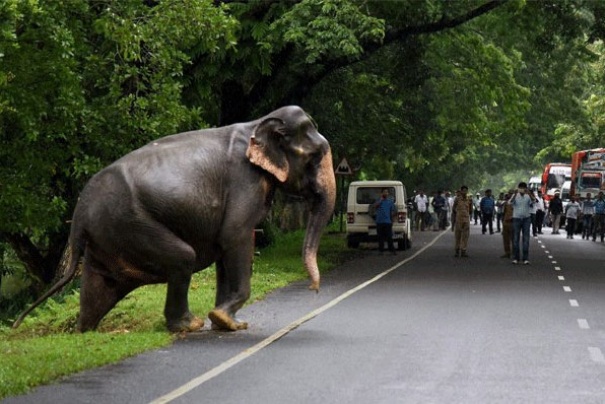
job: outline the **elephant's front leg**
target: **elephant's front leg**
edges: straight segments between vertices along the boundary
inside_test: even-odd
[[[193,269],[195,266],[195,254],[193,250],[183,249],[186,251],[175,251],[176,257],[170,264],[166,264],[166,267],[171,268],[168,273],[167,297],[164,312],[168,329],[172,332],[189,332],[196,331],[203,327],[205,321],[189,312],[188,295]]]
[[[217,277],[217,290],[215,308],[210,312],[208,316],[212,322],[212,328],[218,330],[234,331],[247,329],[248,323],[236,321],[235,314],[244,304],[249,299],[251,291],[251,285],[250,285],[252,269],[253,245],[252,239],[249,244],[244,246],[240,245],[236,251],[226,252],[223,258],[216,263]]]

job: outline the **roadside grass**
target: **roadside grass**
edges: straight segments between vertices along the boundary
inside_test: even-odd
[[[5,325],[0,327],[0,399],[25,393],[33,387],[50,383],[62,377],[84,370],[116,362],[143,352],[171,344],[178,336],[166,331],[163,310],[167,285],[151,285],[137,289],[119,303],[102,321],[97,331],[82,334],[74,332],[79,308],[79,294],[76,286],[54,299],[50,299],[26,318],[18,330],[13,330]],[[263,250],[260,257],[255,257],[252,280],[252,295],[247,304],[263,299],[270,291],[307,278],[301,259],[303,231],[280,235],[275,244]],[[215,269],[211,267],[194,275],[189,292],[190,311],[203,318],[214,307],[215,289]],[[329,233],[327,228],[321,243],[318,259],[319,268],[324,272],[345,261],[347,249],[342,234]]]

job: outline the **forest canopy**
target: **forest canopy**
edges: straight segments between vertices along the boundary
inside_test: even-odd
[[[297,104],[308,110],[331,145],[336,160],[346,157],[355,170],[355,178],[402,178],[410,188],[450,188],[465,183],[479,188],[511,172],[529,174],[547,161],[567,160],[574,150],[603,146],[605,131],[604,56],[605,2],[583,0],[421,0],[382,1],[364,0],[261,0],[253,1],[187,0],[3,0],[0,7],[0,250],[12,251],[41,289],[53,278],[67,238],[69,220],[80,190],[93,173],[126,153],[158,137],[188,130],[252,120],[282,105]]]

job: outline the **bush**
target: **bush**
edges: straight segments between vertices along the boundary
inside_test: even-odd
[[[257,228],[258,231],[255,232],[255,246],[259,248],[265,248],[270,246],[274,244],[280,232],[278,228],[275,224],[268,220],[264,220]]]

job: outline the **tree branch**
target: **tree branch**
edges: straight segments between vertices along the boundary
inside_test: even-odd
[[[510,0],[491,0],[484,4],[461,15],[449,19],[443,18],[438,21],[417,26],[403,28],[398,30],[394,30],[386,33],[382,43],[374,43],[365,45],[363,54],[357,59],[353,61],[344,58],[330,61],[325,60],[321,62],[326,66],[321,73],[312,76],[305,74],[300,75],[296,85],[292,86],[289,91],[285,92],[281,98],[281,104],[290,103],[299,103],[313,86],[321,81],[328,75],[341,68],[366,60],[386,45],[400,41],[404,41],[410,36],[432,33],[438,32],[457,27],[488,13],[501,6],[507,3]],[[270,90],[269,80],[265,86],[259,86],[255,88],[254,95],[251,94],[250,100],[255,99],[263,99]],[[274,76],[280,76],[280,71],[276,70]],[[276,60],[288,60],[279,56]],[[282,66],[282,70],[286,70],[287,66]]]

